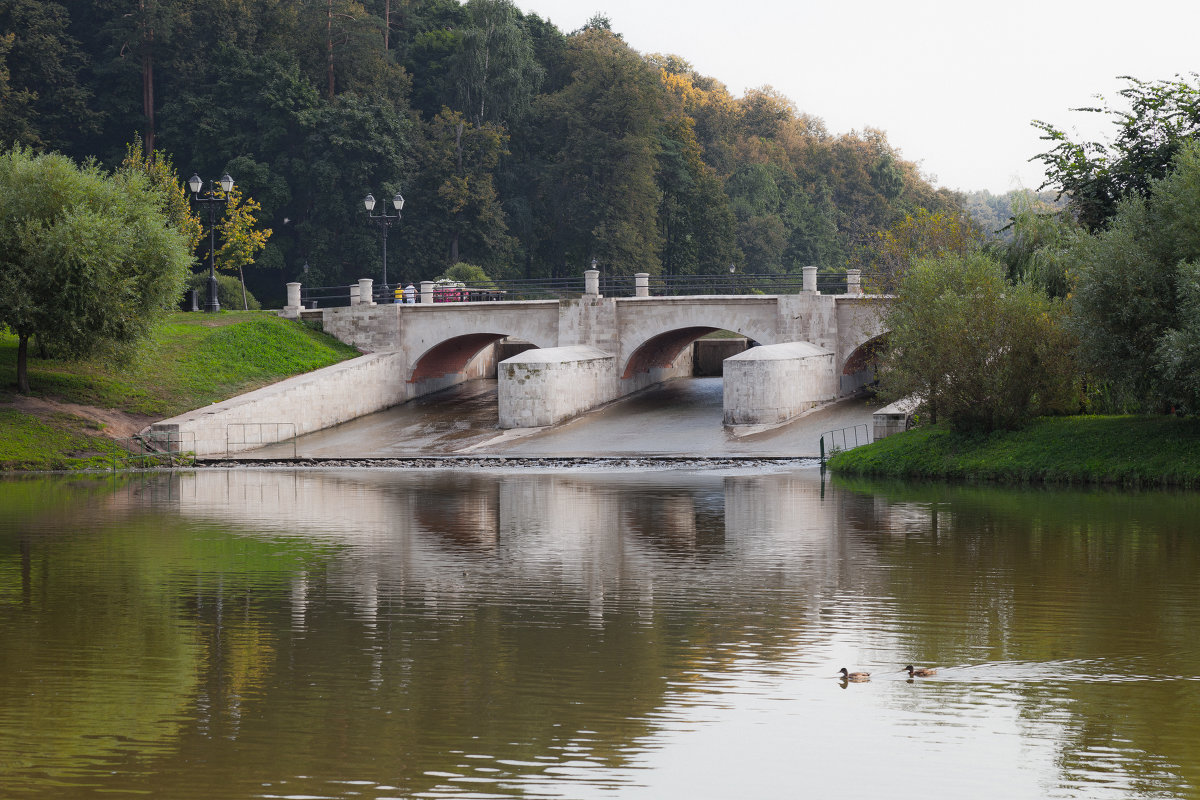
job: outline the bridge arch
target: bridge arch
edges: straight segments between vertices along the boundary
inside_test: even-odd
[[[459,335],[443,341],[435,345],[416,358],[409,371],[408,383],[416,383],[425,380],[463,372],[472,359],[490,345],[507,337],[507,334],[486,332]]]
[[[407,356],[407,383],[415,384],[459,373],[486,347],[504,338],[513,337],[530,342],[537,347],[557,346],[558,301],[505,303],[470,303],[423,306],[402,306],[400,348]]]
[[[711,332],[729,330],[763,344],[777,344],[777,304],[774,297],[738,297],[654,298],[619,301],[620,313],[619,374],[623,380],[658,367],[668,367],[689,344]]]

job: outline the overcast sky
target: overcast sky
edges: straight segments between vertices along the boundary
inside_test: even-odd
[[[549,19],[563,32],[575,31],[597,12],[609,17],[614,31],[640,53],[673,53],[690,61],[699,72],[724,82],[735,95],[769,83],[792,100],[801,111],[821,117],[833,134],[873,127],[886,131],[889,141],[938,185],[965,190],[986,189],[999,194],[1018,187],[1037,188],[1042,181],[1041,163],[1027,161],[1043,149],[1030,120],[1040,119],[1093,136],[1109,137],[1109,126],[1085,128],[1091,115],[1072,113],[1071,108],[1094,104],[1097,93],[1112,98],[1125,84],[1119,74],[1155,81],[1200,70],[1200,0],[1007,0],[985,4],[968,0],[827,0],[823,2],[771,0],[514,0],[519,8]]]

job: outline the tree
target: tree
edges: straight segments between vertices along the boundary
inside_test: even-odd
[[[1067,267],[1077,276],[1072,302],[1072,326],[1080,339],[1083,364],[1091,375],[1106,382],[1114,404],[1152,411],[1184,410],[1193,413],[1200,411],[1200,357],[1200,288],[1200,232],[1195,223],[1200,217],[1200,142],[1187,143],[1173,162],[1174,171],[1162,179],[1149,182],[1149,197],[1133,195],[1120,202],[1108,228],[1090,237],[1079,237],[1069,250]]]
[[[462,113],[445,109],[433,119],[420,127],[424,137],[419,146],[419,162],[422,166],[416,182],[415,194],[421,198],[420,207],[406,215],[410,226],[417,225],[421,233],[408,233],[405,240],[418,242],[425,259],[436,264],[452,265],[460,262],[460,251],[471,260],[491,264],[502,261],[512,245],[494,186],[493,174],[506,142],[502,129],[493,123],[477,126],[467,121]]]
[[[1068,211],[1046,203],[1031,192],[1011,193],[1011,222],[1008,227],[1009,241],[995,247],[1007,265],[1009,279],[1013,281],[1028,281],[1039,287],[1053,298],[1066,298],[1071,290],[1070,275],[1068,271],[1068,255],[1071,247],[1083,231]]]
[[[64,7],[58,3],[33,0],[0,0],[0,145],[9,146],[16,142],[35,146],[63,149],[80,138],[96,132],[97,113],[90,107],[92,92],[81,79],[86,59],[75,39],[69,35],[69,17]]]
[[[595,258],[611,274],[659,273],[661,241],[656,213],[662,197],[656,179],[660,121],[665,97],[658,74],[618,37],[602,27],[591,26],[571,37],[567,57],[572,79],[562,90],[543,98],[541,113],[545,123],[541,135],[547,147],[553,147],[552,162],[541,177],[548,213],[542,224],[555,232],[545,238],[544,258],[552,264],[573,264],[576,269]]]
[[[917,261],[902,280],[896,300],[887,315],[888,349],[880,370],[882,394],[895,399],[917,395],[931,422],[944,421],[959,430],[986,430],[1017,427],[1033,416],[1072,408],[1074,373],[1071,361],[1072,342],[1062,321],[1062,306],[1028,284],[1011,284],[1006,281],[1004,265],[978,250],[966,255],[952,254]]]
[[[901,282],[917,259],[953,254],[964,255],[978,248],[982,243],[982,237],[977,227],[964,213],[932,212],[919,207],[914,214],[907,214],[887,230],[874,234],[875,256],[872,265],[872,280],[885,290],[891,291]]]
[[[478,128],[486,122],[505,122],[513,115],[522,115],[527,110],[541,83],[544,71],[534,58],[532,43],[517,8],[508,0],[469,0],[465,6],[467,22],[462,31],[454,66],[459,107]]]
[[[168,222],[161,210],[161,197],[138,170],[122,170],[109,174],[91,164],[79,167],[62,155],[35,155],[19,147],[0,156],[0,298],[0,321],[18,336],[17,384],[19,392],[28,394],[27,356],[29,337],[36,336],[64,355],[83,356],[106,344],[131,342],[146,334],[155,321],[178,300],[191,259],[186,236]]]
[[[1200,131],[1200,87],[1178,76],[1174,80],[1144,81],[1122,75],[1130,84],[1118,93],[1128,103],[1128,109],[1115,109],[1107,105],[1073,110],[1108,115],[1119,130],[1113,143],[1070,141],[1062,130],[1045,121],[1035,120],[1032,125],[1043,133],[1041,138],[1054,144],[1051,148],[1035,157],[1045,163],[1047,179],[1041,188],[1053,186],[1068,198],[1069,206],[1088,231],[1100,231],[1116,213],[1122,200],[1130,196],[1147,197],[1153,182],[1166,176],[1173,159],[1185,143],[1196,138]]]
[[[223,219],[217,227],[222,240],[222,247],[216,252],[215,263],[217,268],[229,271],[237,269],[242,290],[243,310],[249,310],[246,294],[244,268],[253,264],[256,254],[264,248],[272,233],[271,229],[256,230],[257,215],[261,210],[260,204],[253,199],[244,196],[236,185],[227,195]]]

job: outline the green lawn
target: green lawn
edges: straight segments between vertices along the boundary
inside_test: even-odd
[[[33,397],[117,410],[138,416],[165,418],[240,394],[291,376],[327,366],[357,355],[354,349],[297,322],[277,317],[273,312],[225,312],[215,315],[175,313],[126,359],[100,358],[87,361],[41,360],[30,354],[29,377]],[[74,415],[59,413],[34,415],[15,408],[17,337],[0,333],[0,469],[56,469],[93,466],[97,457],[106,460],[116,445],[95,434],[95,425]]]
[[[1038,419],[1020,431],[998,431],[988,435],[961,435],[939,426],[923,427],[832,456],[828,468],[839,474],[889,477],[987,481],[1011,483],[1032,482],[1094,484],[1200,486],[1200,419],[1163,416],[1081,416]]]

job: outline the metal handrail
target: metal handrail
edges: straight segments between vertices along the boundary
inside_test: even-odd
[[[822,433],[820,441],[820,461],[823,466],[826,459],[826,437],[830,438],[830,445],[829,452],[832,453],[846,450],[863,445],[871,443],[871,435],[869,426],[863,422],[855,425],[829,431]],[[847,431],[853,431],[854,444],[850,446]],[[841,447],[836,446],[839,434],[841,439]],[[863,432],[861,440],[858,434],[860,427]]]
[[[731,296],[796,294],[805,290],[803,276],[795,273],[735,273],[700,275],[654,275],[648,277],[647,283],[650,296],[724,295]],[[580,296],[586,291],[583,277],[490,280],[486,286],[435,286],[435,302],[471,302],[509,300],[557,299]],[[306,308],[346,306],[351,304],[356,296],[357,284],[326,287],[301,287],[301,305]],[[637,278],[633,275],[600,275],[599,292],[610,297],[635,296]],[[846,272],[830,271],[816,275],[816,290],[824,294],[846,294],[849,288]],[[397,286],[386,292],[380,287],[373,288],[373,299],[376,303],[394,303],[403,287]],[[877,290],[885,276],[873,273],[861,273],[860,288],[863,292]],[[417,290],[416,302],[421,302],[419,286]]]
[[[291,457],[296,458],[298,433],[296,422],[287,422],[264,422],[230,423],[226,425],[226,457],[230,457],[233,451],[233,445],[255,445],[259,447],[291,441],[293,452]],[[272,425],[275,437],[268,440],[263,436],[264,430]],[[235,441],[231,435],[234,429],[240,429],[242,436],[241,441]],[[279,436],[280,427],[291,429],[291,436]],[[248,435],[251,430],[257,431],[257,438],[252,440]]]
[[[112,440],[121,447],[123,452],[115,454],[110,458],[110,467],[114,473],[119,469],[129,469],[153,467],[168,467],[194,464],[196,447],[194,431],[152,431],[142,434]],[[190,447],[184,444],[190,441]]]

